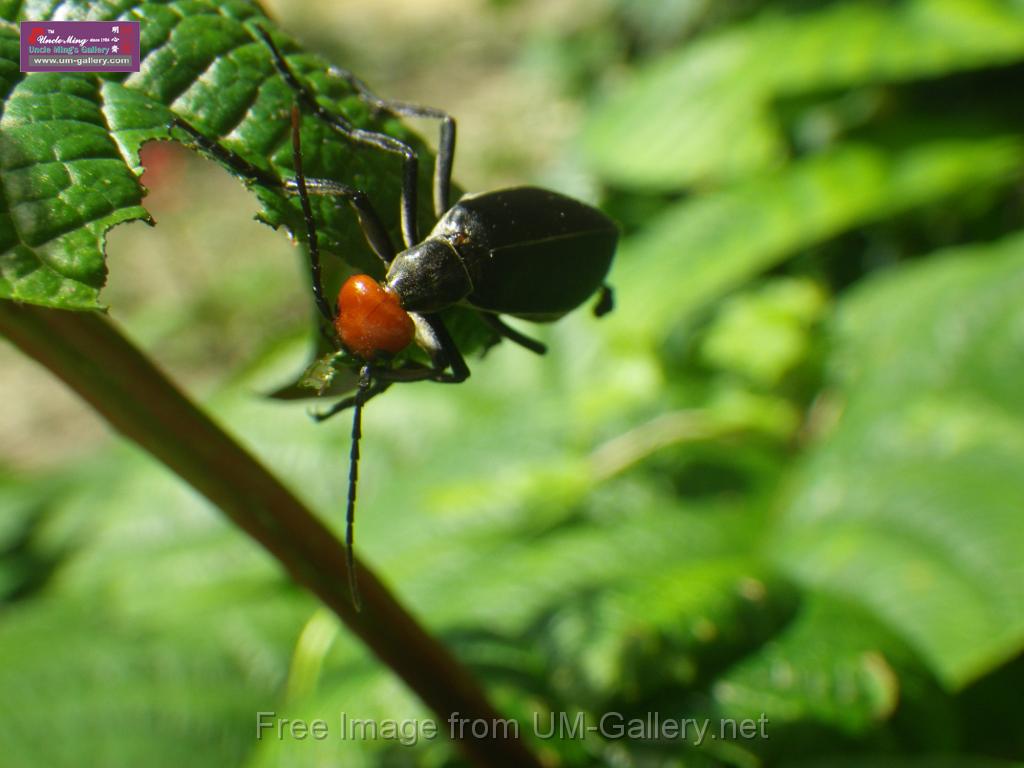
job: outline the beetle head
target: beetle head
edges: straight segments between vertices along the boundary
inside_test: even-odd
[[[340,338],[348,350],[369,362],[381,354],[394,355],[406,348],[413,340],[415,328],[412,318],[400,305],[397,296],[367,275],[354,275],[346,281],[339,292],[338,309],[335,326]]]

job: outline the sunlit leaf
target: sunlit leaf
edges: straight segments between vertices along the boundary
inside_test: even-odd
[[[203,1],[160,4],[137,2],[109,6],[73,1],[60,6],[60,18],[141,20],[143,65],[139,73],[105,76],[76,73],[18,73],[18,31],[13,24],[0,25],[0,86],[4,86],[0,139],[0,169],[3,173],[0,219],[0,297],[69,309],[100,308],[99,293],[105,281],[104,234],[113,224],[149,216],[141,205],[144,190],[138,182],[140,145],[149,140],[171,138],[168,125],[172,116],[180,117],[254,166],[281,179],[292,176],[289,112],[296,98],[274,68],[268,47],[254,35],[255,25],[271,26],[256,4],[239,0],[222,3]],[[367,191],[396,235],[400,160],[389,153],[359,148],[308,114],[302,123],[306,174],[344,181]],[[354,94],[346,80],[328,73],[324,59],[299,52],[281,39],[291,65],[326,103],[360,127],[385,127]],[[351,211],[335,199],[313,198],[322,246],[365,271],[380,272],[381,266],[368,250]],[[281,190],[249,181],[263,204],[262,218],[274,226],[283,225],[306,239],[297,200]],[[430,221],[429,189],[430,157],[422,151],[422,220]],[[22,8],[16,18],[45,18],[50,9]],[[415,143],[414,137],[390,119],[385,128],[399,137]],[[341,275],[340,263],[328,261],[328,283],[335,286]],[[178,127],[172,138],[192,144],[194,140]]]
[[[720,297],[723,293],[784,260],[793,253],[850,229],[961,194],[972,194],[983,188],[1005,184],[1016,174],[1024,158],[1024,143],[1014,138],[924,142],[903,151],[891,151],[868,145],[843,146],[776,171],[672,206],[620,249],[614,280],[618,290],[620,311],[608,320],[613,329],[632,339],[660,338],[668,327]]]
[[[793,15],[767,14],[669,53],[637,72],[594,114],[585,137],[585,147],[596,170],[604,177],[619,184],[677,189],[707,178],[729,178],[771,169],[789,159],[789,150],[771,105],[781,97],[880,83],[894,83],[1007,63],[1024,57],[1024,14],[1018,5],[991,0],[912,0],[900,3],[834,2],[819,10]]]
[[[978,246],[865,285],[845,305],[839,328],[844,351],[838,386],[839,422],[804,467],[776,540],[778,560],[803,582],[844,594],[868,607],[922,653],[949,687],[957,689],[1018,653],[1024,638],[1024,570],[1020,556],[1024,543],[1020,514],[1024,500],[1024,414],[1017,384],[1024,373],[1024,312],[1019,298],[1024,287],[1024,240],[1019,236],[992,246]]]

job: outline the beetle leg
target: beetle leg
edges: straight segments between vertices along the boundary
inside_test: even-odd
[[[419,242],[417,218],[418,155],[409,145],[385,134],[358,128],[342,116],[328,110],[319,103],[312,91],[299,80],[266,30],[257,24],[254,29],[270,50],[275,67],[301,103],[307,110],[315,114],[332,128],[353,142],[401,155],[403,159],[403,172],[401,214],[401,224],[405,247],[410,248]]]
[[[436,375],[432,380],[448,383],[457,383],[469,378],[470,371],[461,352],[458,348],[440,317],[437,313],[420,314],[410,313],[417,325],[417,340],[431,358]],[[448,368],[452,369],[450,374],[444,373]]]
[[[434,216],[439,219],[450,207],[451,176],[455,150],[456,126],[454,119],[447,113],[435,108],[379,97],[360,79],[348,70],[332,65],[328,72],[348,82],[373,109],[394,115],[398,115],[439,120],[440,124],[437,154],[434,171],[433,190]]]
[[[310,415],[313,420],[319,423],[324,421],[343,411],[353,407],[356,403],[356,396],[352,395],[345,398],[332,405],[329,409],[322,411],[311,411]],[[387,390],[391,385],[392,381],[384,381],[377,375],[374,381],[367,390],[365,395],[362,400],[364,404],[369,400]]]
[[[390,384],[395,383],[413,383],[423,381],[430,381],[442,383],[459,383],[465,379],[456,377],[445,369],[414,363],[410,363],[400,368],[380,370],[375,373],[377,378]]]
[[[495,315],[483,312],[480,312],[480,317],[499,335],[537,354],[546,354],[547,348],[545,344],[523,334],[506,324]]]
[[[395,256],[395,250],[387,231],[368,196],[361,190],[331,180],[315,178],[304,178],[307,194],[326,196],[337,196],[345,198],[356,212],[364,236],[373,251],[382,261],[386,270]],[[301,195],[297,178],[286,180],[283,185],[286,190]]]
[[[197,146],[246,180],[258,182],[266,186],[277,188],[281,186],[281,180],[271,173],[257,167],[233,151],[203,134],[195,127],[181,117],[175,116],[169,122],[167,128],[173,140],[173,129],[178,128],[184,131]]]
[[[303,169],[301,145],[301,116],[297,105],[293,105],[291,116],[291,125],[294,170],[296,174],[295,184],[299,197],[307,233],[307,240],[309,251],[312,287],[316,305],[329,325],[333,325],[336,313],[327,302],[323,290],[317,230],[308,193]],[[286,183],[283,187],[288,188]]]
[[[593,308],[593,313],[595,317],[601,317],[614,309],[614,296],[613,289],[605,283],[600,287],[600,294],[597,302]]]
[[[168,123],[168,129],[172,134],[175,127],[187,133],[197,146],[247,180],[254,181],[274,189],[284,189],[300,196],[307,233],[310,256],[311,279],[316,306],[329,326],[333,326],[334,314],[323,293],[317,232],[308,198],[308,191],[319,193],[319,180],[313,179],[306,182],[302,169],[301,142],[297,116],[293,111],[292,137],[293,149],[293,162],[296,173],[296,179],[283,182],[276,176],[255,166],[233,151],[203,134],[184,119],[176,116]]]

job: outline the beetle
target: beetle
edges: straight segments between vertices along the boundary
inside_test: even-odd
[[[612,309],[612,292],[604,283],[617,245],[618,227],[600,210],[567,196],[537,187],[519,187],[466,196],[451,205],[451,178],[455,146],[455,120],[448,114],[433,108],[379,98],[349,71],[331,66],[329,73],[345,80],[377,113],[439,119],[440,133],[434,172],[433,199],[436,224],[427,236],[420,239],[417,220],[418,156],[410,146],[385,134],[360,129],[320,104],[307,86],[298,78],[267,31],[258,24],[254,30],[269,50],[276,70],[295,94],[291,130],[294,178],[281,181],[210,139],[178,117],[170,125],[187,131],[197,144],[243,176],[286,191],[299,197],[306,229],[314,301],[339,351],[317,365],[311,377],[321,392],[329,384],[337,365],[353,364],[360,370],[356,393],[313,417],[319,422],[351,407],[353,418],[346,523],[346,552],[350,590],[355,608],[361,606],[354,567],[354,519],[363,405],[394,383],[427,380],[445,383],[461,383],[471,374],[463,356],[438,313],[455,305],[469,306],[495,333],[537,353],[545,353],[544,345],[503,323],[501,313],[536,322],[553,322],[599,293],[594,312],[599,316]],[[299,128],[303,108],[351,141],[402,156],[403,162],[400,217],[404,249],[398,251],[365,192],[334,180],[305,177]],[[310,201],[311,194],[341,197],[354,209],[367,242],[386,269],[382,282],[364,274],[351,276],[340,288],[335,309],[324,295],[317,228]],[[430,357],[430,365],[395,358],[415,342]]]

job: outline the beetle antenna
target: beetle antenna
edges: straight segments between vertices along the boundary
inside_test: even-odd
[[[330,325],[334,319],[333,314],[324,296],[322,283],[321,264],[317,231],[308,192],[303,166],[301,143],[301,113],[296,102],[291,109],[291,124],[293,159],[294,170],[296,175],[295,184],[299,197],[307,233],[307,240],[309,251],[312,287],[317,308]]]
[[[362,410],[372,383],[372,367],[368,364],[364,364],[361,369],[357,392],[354,398],[352,433],[351,438],[350,467],[346,521],[346,559],[350,592],[353,604],[357,611],[361,610],[362,604],[356,576],[354,552],[354,522],[356,495],[358,479],[359,449],[361,429]]]

